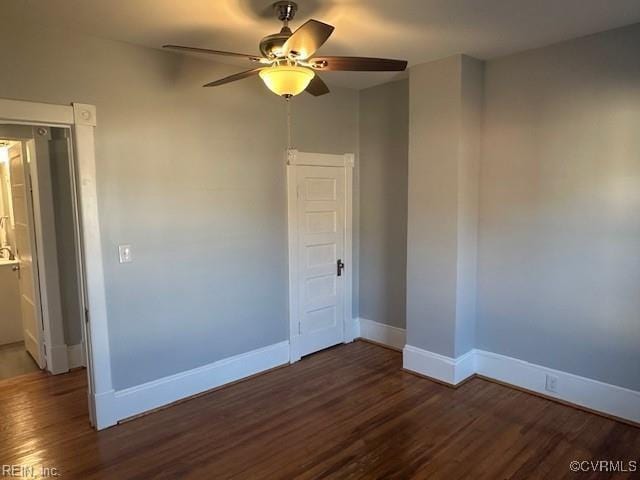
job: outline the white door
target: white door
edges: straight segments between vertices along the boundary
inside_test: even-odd
[[[44,357],[41,347],[42,343],[42,328],[38,284],[37,265],[35,261],[35,238],[32,219],[33,211],[31,192],[30,176],[25,174],[28,170],[21,144],[16,144],[9,149],[11,187],[15,225],[16,253],[20,268],[20,278],[19,285],[20,289],[22,322],[26,349],[40,367],[44,368],[45,364]]]
[[[345,286],[344,264],[345,258],[345,167],[297,166],[296,171],[297,203],[296,213],[297,275],[297,285],[298,353],[303,356],[343,342],[344,338]]]

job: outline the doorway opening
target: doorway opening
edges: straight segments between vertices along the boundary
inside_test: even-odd
[[[71,128],[2,124],[0,131],[0,380],[40,370],[56,375],[87,366],[84,297],[82,290],[82,274]]]

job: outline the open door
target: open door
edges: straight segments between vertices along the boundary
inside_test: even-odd
[[[41,369],[45,367],[44,353],[41,346],[43,333],[38,279],[37,264],[34,260],[35,256],[35,235],[33,223],[30,219],[33,215],[33,203],[31,191],[30,175],[24,173],[29,171],[26,164],[26,150],[21,143],[12,146],[9,150],[11,187],[15,224],[16,250],[16,258],[19,262],[19,283],[20,291],[23,329],[26,349]]]

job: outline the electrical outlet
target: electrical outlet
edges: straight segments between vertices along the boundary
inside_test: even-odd
[[[558,378],[559,377],[548,374],[546,374],[546,379],[545,390],[556,393],[557,392],[558,384]]]
[[[121,245],[118,247],[119,253],[119,261],[121,264],[124,263],[129,263],[133,261],[132,254],[132,250],[130,245]]]

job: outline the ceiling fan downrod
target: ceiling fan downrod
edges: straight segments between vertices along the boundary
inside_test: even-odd
[[[287,27],[289,22],[293,19],[298,9],[296,2],[286,1],[279,1],[274,3],[273,7],[277,14],[279,20],[283,22],[285,27]]]

